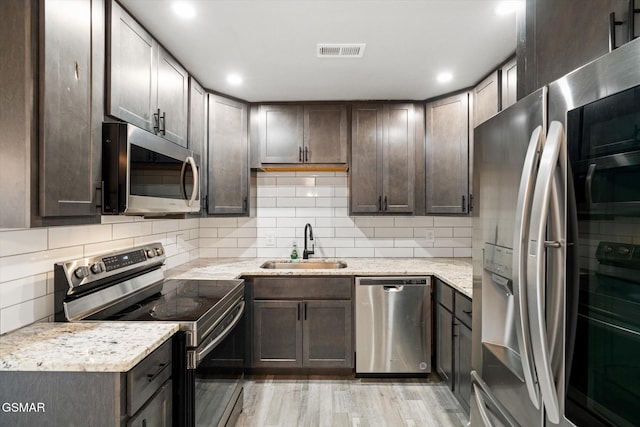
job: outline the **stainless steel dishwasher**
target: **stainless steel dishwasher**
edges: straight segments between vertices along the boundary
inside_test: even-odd
[[[431,372],[431,277],[357,277],[356,282],[356,374],[425,374]]]

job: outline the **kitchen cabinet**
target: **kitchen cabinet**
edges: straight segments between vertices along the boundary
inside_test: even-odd
[[[482,123],[494,115],[498,113],[499,109],[500,88],[499,73],[497,69],[488,76],[478,84],[477,84],[473,90],[473,127],[475,127]]]
[[[193,78],[193,77],[189,77],[189,116],[188,137],[187,146],[200,160],[200,190],[203,200],[203,209],[206,205],[206,196],[208,193],[207,178],[206,174],[208,169],[207,160],[207,122],[208,118],[207,109],[207,94],[200,84]]]
[[[188,73],[148,32],[115,1],[110,1],[111,8],[108,47],[109,60],[107,70],[108,79],[107,114],[135,125],[185,147],[187,146],[188,115]]]
[[[414,104],[372,104],[355,104],[352,108],[352,137],[350,183],[350,210],[352,214],[368,214],[377,213],[390,214],[414,212],[416,130],[414,108]]]
[[[624,22],[615,29],[617,47],[628,41],[629,19],[628,14],[629,0],[603,0],[590,2],[588,8],[577,6],[575,0],[527,0],[526,5],[526,13],[518,15],[518,30],[516,51],[517,57],[517,99],[521,99],[532,92],[599,57],[609,52],[609,14],[615,12],[615,20]]]
[[[501,82],[501,110],[505,109],[517,102],[517,62],[515,57],[500,67]]]
[[[0,190],[2,197],[0,208],[0,227],[22,227],[99,222],[101,143],[101,129],[104,111],[104,67],[105,17],[103,0],[63,0],[40,2],[33,0],[0,2],[0,16],[7,17],[0,33],[3,44],[2,65],[0,69],[2,88],[0,111],[0,126],[3,136],[0,141]],[[68,20],[71,13],[75,19]]]
[[[326,104],[314,105],[282,104],[284,105],[261,105],[259,109],[260,122],[259,127],[260,153],[261,163],[266,164],[278,163],[283,164],[339,164],[347,162],[347,110],[346,105],[330,105]]]
[[[472,334],[472,303],[470,299],[461,293],[455,290],[436,278],[436,369],[441,377],[451,389],[462,407],[469,415],[471,392],[471,380],[470,376],[471,368]]]
[[[214,214],[248,215],[249,181],[248,127],[247,123],[248,108],[247,104],[215,95],[209,93],[209,118],[208,171],[207,213]]]
[[[0,371],[0,377],[3,386],[0,390],[0,402],[33,402],[42,405],[39,411],[4,413],[0,416],[4,425],[19,427],[42,425],[71,426],[152,426],[167,427],[173,425],[172,340],[168,340],[127,372],[107,372],[97,371],[75,372],[35,371]]]
[[[352,321],[352,278],[321,278],[297,277],[293,278],[272,277],[268,278],[254,278],[252,283],[253,291],[252,316],[253,320],[252,368],[298,368],[351,369],[353,364]]]
[[[468,109],[469,101],[469,92],[463,92],[426,104],[426,214],[467,214],[469,197],[468,191],[469,185],[469,113]]]

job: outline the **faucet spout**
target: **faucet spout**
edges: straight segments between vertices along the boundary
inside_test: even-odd
[[[303,259],[308,259],[310,255],[314,254],[315,249],[315,245],[313,243],[311,250],[308,250],[307,231],[308,230],[309,241],[313,241],[314,240],[313,236],[313,232],[311,224],[307,223],[305,226],[304,231],[304,242]]]

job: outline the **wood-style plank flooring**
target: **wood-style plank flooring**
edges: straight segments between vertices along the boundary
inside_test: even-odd
[[[468,425],[468,418],[447,386],[436,375],[431,379],[366,379],[343,377],[309,376],[280,376],[267,375],[246,377],[244,392],[244,408],[236,427],[273,426],[311,426],[362,426],[396,427],[405,426],[452,426],[459,427]]]

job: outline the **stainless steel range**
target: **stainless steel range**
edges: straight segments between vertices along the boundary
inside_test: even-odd
[[[165,260],[165,250],[159,242],[134,248],[56,264],[54,269],[56,321],[151,321],[180,323],[180,332],[174,339],[173,381],[174,385],[174,426],[218,426],[233,425],[242,407],[242,383],[244,367],[244,280],[195,280],[165,279],[162,267]]]

